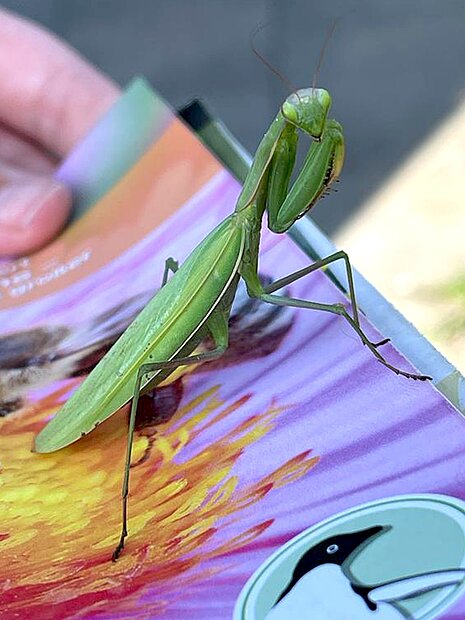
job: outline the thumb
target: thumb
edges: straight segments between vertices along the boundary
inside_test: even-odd
[[[25,176],[21,179],[17,178],[6,183],[0,187],[0,256],[19,256],[31,253],[47,243],[61,230],[67,219],[70,210],[71,200],[70,191],[63,185],[50,177]]]

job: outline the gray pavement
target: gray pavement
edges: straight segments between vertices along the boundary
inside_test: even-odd
[[[333,94],[334,115],[345,126],[347,141],[347,159],[338,194],[326,199],[315,208],[314,217],[327,233],[333,233],[455,106],[463,95],[465,83],[465,0],[274,0],[197,0],[4,0],[3,6],[40,22],[64,38],[97,65],[124,86],[134,74],[144,74],[172,105],[181,106],[196,96],[201,97],[252,153],[288,89],[251,53],[250,36],[258,24],[265,24],[256,38],[256,46],[298,87],[310,85],[326,31],[336,17],[340,22],[328,46],[318,83]]]

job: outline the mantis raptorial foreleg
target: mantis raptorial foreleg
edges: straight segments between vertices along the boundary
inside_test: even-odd
[[[212,314],[207,323],[208,328],[217,346],[214,350],[184,357],[175,358],[171,360],[147,363],[140,366],[137,372],[130,413],[125,466],[122,489],[122,529],[119,542],[112,555],[112,560],[116,561],[124,548],[124,541],[127,536],[127,508],[129,488],[129,480],[133,440],[136,420],[137,408],[142,388],[142,383],[145,376],[160,370],[174,370],[179,367],[211,361],[216,359],[224,353],[228,345],[228,325],[227,316],[222,308]],[[168,269],[166,269],[169,258],[165,264],[165,274],[167,275]]]

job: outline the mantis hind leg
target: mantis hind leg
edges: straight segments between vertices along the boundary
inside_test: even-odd
[[[366,345],[379,362],[395,373],[410,379],[425,380],[430,379],[430,377],[402,370],[388,362],[376,348],[387,341],[386,340],[376,343],[371,342],[368,337],[360,326],[350,263],[346,254],[339,252],[331,256],[278,280],[267,287],[263,287],[255,276],[250,281],[249,291],[251,295],[271,304],[317,310],[332,313],[343,317],[357,334],[364,345]],[[345,260],[348,272],[349,292],[354,314],[353,318],[341,303],[328,304],[272,294],[275,291],[334,261],[341,258]]]
[[[147,363],[140,366],[137,372],[130,412],[127,447],[122,490],[122,528],[119,542],[112,554],[112,561],[116,561],[124,548],[125,539],[128,533],[127,529],[129,480],[133,441],[136,419],[137,408],[139,400],[144,376],[159,370],[174,370],[180,366],[196,364],[215,360],[223,354],[228,345],[228,323],[226,313],[221,310],[213,313],[207,322],[207,328],[211,333],[217,347],[212,351],[175,358],[171,360]],[[166,264],[164,273],[167,273]]]

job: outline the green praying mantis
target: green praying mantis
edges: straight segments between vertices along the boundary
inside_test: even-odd
[[[339,251],[266,286],[262,285],[258,275],[258,261],[262,220],[266,211],[270,230],[276,233],[286,233],[297,219],[307,213],[340,173],[344,158],[344,139],[341,125],[328,117],[331,101],[329,91],[314,87],[296,91],[287,97],[259,146],[234,211],[209,233],[179,268],[173,259],[167,259],[161,288],[58,413],[36,437],[35,450],[41,453],[56,451],[76,441],[132,400],[130,415],[126,458],[122,489],[122,528],[120,538],[111,558],[115,561],[123,550],[127,534],[129,477],[132,446],[139,395],[158,385],[179,367],[211,361],[221,356],[228,346],[228,320],[240,277],[244,280],[249,296],[271,304],[324,311],[338,315],[346,321],[379,362],[392,371],[407,378],[423,380],[427,377],[402,370],[389,363],[378,350],[380,343],[371,342],[361,327],[357,306],[351,265],[346,252]],[[344,260],[352,313],[342,303],[327,304],[275,294],[280,289],[337,260]],[[290,188],[290,178],[295,162],[299,130],[309,135],[313,140],[297,178]],[[214,340],[215,349],[199,353],[195,351],[208,335]]]

